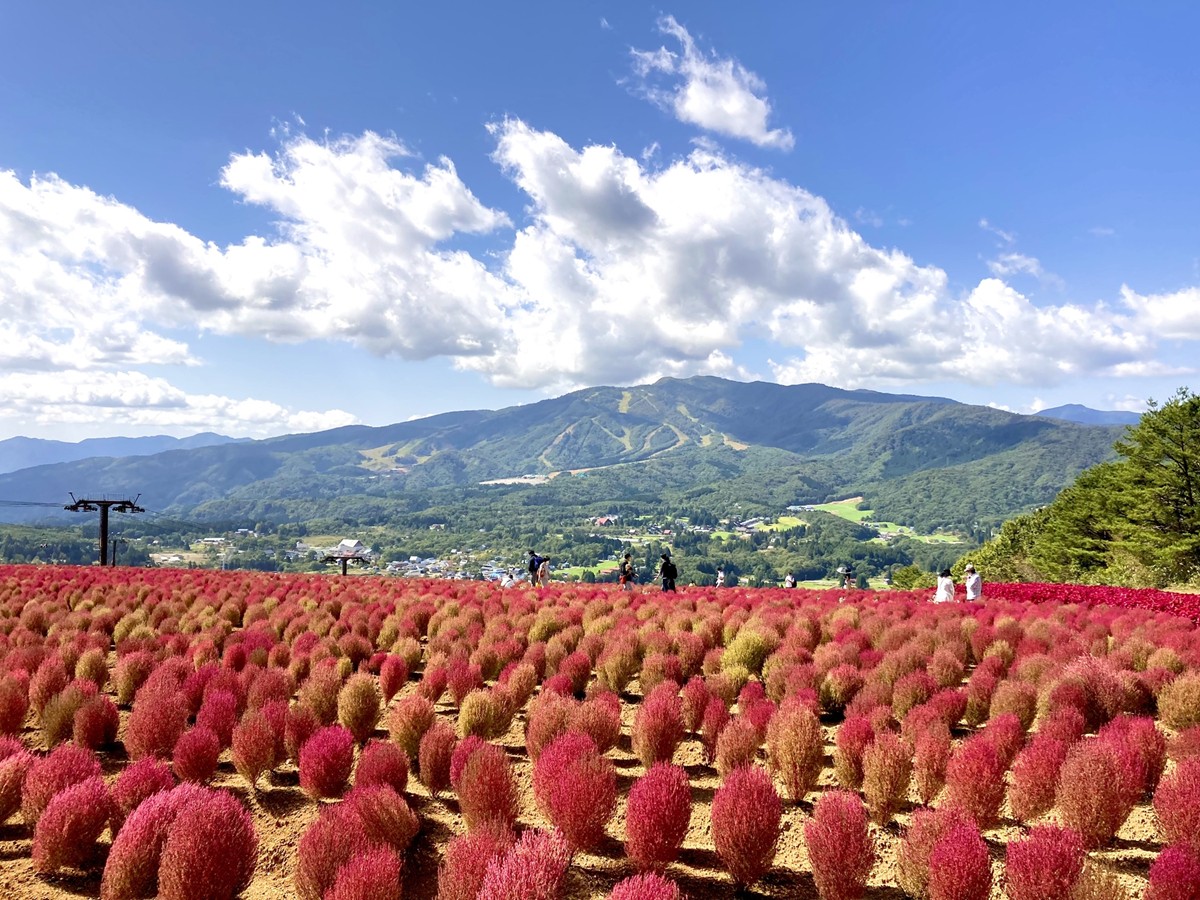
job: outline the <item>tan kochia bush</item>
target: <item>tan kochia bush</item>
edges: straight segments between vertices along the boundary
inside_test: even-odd
[[[364,743],[374,731],[379,718],[381,695],[374,676],[364,673],[359,673],[351,676],[338,694],[338,718],[341,724],[351,732],[359,744]]]
[[[866,748],[863,757],[863,792],[872,820],[879,825],[886,825],[901,808],[907,797],[912,771],[912,752],[901,737],[889,731],[876,736],[874,742]]]
[[[418,757],[420,739],[433,722],[435,714],[433,703],[419,695],[409,695],[402,698],[395,703],[388,718],[388,729],[390,738],[404,750],[411,761]]]
[[[811,710],[798,703],[785,703],[772,720],[767,731],[767,760],[770,771],[783,783],[788,800],[799,802],[815,787],[824,762],[824,739],[819,719]]]
[[[1180,676],[1161,690],[1158,697],[1158,707],[1161,719],[1167,725],[1176,730],[1183,730],[1200,724],[1200,672],[1190,672]]]

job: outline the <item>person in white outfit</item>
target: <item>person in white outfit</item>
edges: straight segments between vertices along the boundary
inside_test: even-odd
[[[982,593],[982,580],[972,564],[968,564],[965,568],[965,577],[966,601],[980,601]]]
[[[949,602],[954,600],[954,594],[955,588],[953,578],[949,569],[943,569],[938,578],[936,590],[933,600],[935,602]]]

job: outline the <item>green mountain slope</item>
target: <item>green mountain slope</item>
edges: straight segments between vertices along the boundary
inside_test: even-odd
[[[168,452],[139,458],[95,459],[26,469],[0,476],[1,498],[59,503],[75,495],[139,496],[145,508],[194,519],[203,516],[279,521],[361,518],[382,520],[429,504],[436,493],[440,503],[529,494],[541,502],[579,506],[639,498],[727,511],[737,503],[748,512],[863,493],[881,516],[921,527],[972,525],[982,519],[997,521],[1049,499],[1083,469],[1112,456],[1111,443],[1123,429],[1080,425],[961,404],[945,399],[835,389],[821,385],[784,386],[700,377],[626,388],[591,388],[532,404],[494,411],[457,412],[383,427],[352,426],[318,433]],[[554,476],[548,484],[479,487],[481,482],[529,475]],[[43,517],[45,510],[0,509],[10,521]]]

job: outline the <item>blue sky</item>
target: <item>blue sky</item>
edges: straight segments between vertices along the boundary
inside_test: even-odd
[[[1192,4],[787,4],[493,3],[23,4],[6,12],[0,35],[0,438],[21,434],[71,440],[100,435],[213,431],[254,437],[359,422],[378,425],[451,409],[509,406],[583,387],[698,374],[934,394],[1026,412],[1067,402],[1131,410],[1195,381],[1200,348],[1199,79],[1192,44],[1200,16]]]

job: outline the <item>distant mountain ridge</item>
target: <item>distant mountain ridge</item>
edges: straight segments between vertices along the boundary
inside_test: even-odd
[[[97,457],[127,457],[151,455],[173,449],[188,449],[215,445],[242,440],[208,432],[182,438],[177,438],[165,435],[138,437],[118,437],[85,439],[78,442],[68,442],[18,436],[0,441],[0,473],[7,473],[34,466],[68,462]]]
[[[455,502],[486,503],[502,490],[539,491],[529,502],[586,505],[635,497],[727,509],[736,504],[770,510],[790,504],[863,494],[882,518],[931,527],[999,519],[1050,500],[1083,469],[1113,455],[1111,446],[1120,429],[1010,413],[939,398],[844,390],[817,384],[744,383],[704,376],[685,379],[664,378],[652,385],[588,388],[540,402],[498,410],[459,411],[381,427],[349,426],[322,432],[169,451],[141,457],[78,460],[0,475],[0,498],[60,504],[69,491],[139,497],[147,509],[189,518],[262,521],[308,521],[317,516],[340,521],[384,522],[428,503],[434,491],[447,516]],[[529,474],[554,476],[563,473],[588,474],[586,479],[557,477],[541,487],[480,488],[480,482]],[[0,509],[7,520],[28,521],[36,516],[29,510]]]
[[[1080,404],[1068,404],[1039,411],[1033,414],[1040,417],[1053,418],[1088,425],[1129,425],[1136,424],[1141,418],[1140,414],[1127,411],[1112,411],[1096,410]]]

